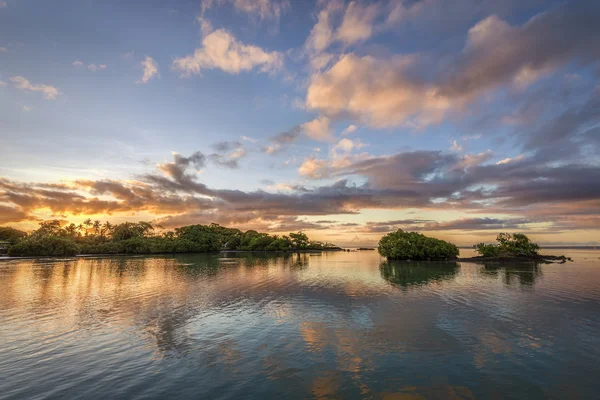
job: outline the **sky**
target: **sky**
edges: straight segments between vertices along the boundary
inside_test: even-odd
[[[117,222],[146,220],[170,230],[182,225],[212,223],[273,233],[306,232],[311,238],[348,246],[372,246],[386,233],[399,229],[417,231],[464,246],[494,239],[498,232],[524,232],[541,244],[600,244],[600,9],[600,1],[491,0],[383,0],[379,1],[207,0],[181,1],[0,0],[0,224],[33,230],[41,220],[54,219],[77,222],[90,218]]]

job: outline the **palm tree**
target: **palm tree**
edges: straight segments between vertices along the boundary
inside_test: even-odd
[[[86,228],[85,229],[85,236],[88,236],[88,231],[89,227],[93,225],[91,219],[89,218],[83,222],[83,224]]]
[[[99,233],[101,225],[101,221],[100,220],[96,220],[93,222],[93,226],[95,234],[95,235],[99,235]]]
[[[112,231],[114,227],[110,222],[106,221],[103,226],[101,232],[101,236],[105,238],[105,234],[112,234]]]

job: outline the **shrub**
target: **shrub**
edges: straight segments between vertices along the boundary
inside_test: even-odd
[[[500,247],[496,245],[492,244],[479,243],[479,244],[474,245],[475,250],[482,256],[487,257],[496,257],[500,255]]]
[[[0,241],[7,241],[12,244],[16,243],[23,239],[27,236],[26,232],[21,231],[10,227],[0,227]]]
[[[406,232],[400,230],[387,234],[380,241],[378,247],[379,253],[389,259],[406,260],[442,260],[455,259],[459,253],[458,247],[448,242],[438,239],[425,236],[416,232]]]
[[[497,244],[488,244],[480,243],[474,246],[475,250],[482,256],[487,257],[510,256],[516,257],[521,256],[533,256],[538,254],[539,246],[531,241],[525,234],[519,233],[515,233],[511,234],[507,233],[499,233],[496,239]]]
[[[46,236],[40,237],[32,236],[20,242],[9,248],[8,256],[74,256],[80,252],[79,246],[71,240],[66,238],[54,236]]]

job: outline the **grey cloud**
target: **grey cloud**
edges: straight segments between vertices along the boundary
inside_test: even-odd
[[[493,16],[481,21],[469,31],[469,39],[463,53],[453,61],[441,84],[441,94],[453,97],[475,94],[498,85],[518,78],[527,79],[532,76],[571,62],[577,62],[583,64],[596,63],[600,58],[600,49],[597,44],[597,38],[600,34],[600,25],[596,22],[600,16],[600,3],[592,1],[575,1],[539,14],[521,27],[514,27]]]

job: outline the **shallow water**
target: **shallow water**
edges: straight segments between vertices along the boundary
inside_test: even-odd
[[[531,265],[485,266],[467,263],[427,263],[385,262],[374,251],[300,256],[197,255],[46,260],[16,260],[0,262],[0,398],[30,399],[47,398],[208,398],[212,399],[271,398],[597,398],[600,382],[600,251],[558,251],[574,258],[575,262],[562,265]]]

